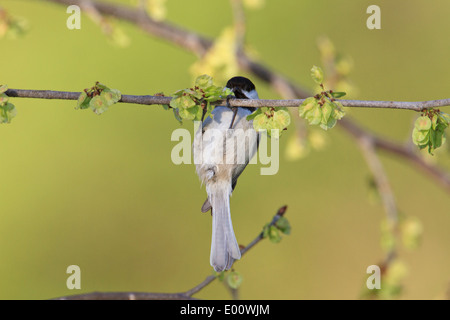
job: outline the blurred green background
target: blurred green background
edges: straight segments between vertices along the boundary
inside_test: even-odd
[[[178,292],[192,288],[212,272],[209,262],[211,225],[210,216],[199,211],[206,196],[192,165],[173,165],[170,156],[172,147],[171,132],[179,126],[171,114],[158,107],[118,104],[99,117],[90,111],[74,110],[75,101],[12,99],[19,113],[11,124],[0,126],[1,147],[0,152],[0,299],[42,299],[94,291],[127,291]],[[239,243],[246,244],[254,239],[280,206],[288,205],[286,216],[292,224],[292,233],[276,245],[264,240],[234,266],[244,277],[239,297],[245,299],[359,299],[367,278],[366,266],[380,263],[384,256],[380,243],[380,225],[385,216],[382,205],[369,202],[367,181],[370,173],[356,143],[338,127],[327,134],[329,142],[325,150],[311,153],[300,161],[287,161],[283,155],[288,139],[295,131],[292,125],[281,141],[280,171],[275,176],[261,176],[257,165],[251,165],[241,177],[231,202],[234,227]],[[358,93],[347,98],[386,100],[429,100],[449,97],[450,43],[446,33],[450,28],[450,2],[443,0],[429,2],[408,0],[386,1],[309,1],[267,0],[263,8],[247,12],[247,41],[258,54],[261,61],[300,84],[312,89],[309,71],[312,65],[321,65],[316,40],[326,34],[340,52],[353,58],[354,68],[350,77]],[[17,39],[0,39],[1,53],[0,82],[16,89],[41,89],[80,91],[100,81],[127,94],[171,93],[192,84],[189,69],[197,57],[166,42],[148,36],[130,24],[118,23],[131,42],[124,49],[111,44],[93,21],[83,14],[81,30],[68,30],[66,7],[42,1],[1,0],[0,5],[11,14],[26,18],[29,32]],[[431,299],[443,297],[450,284],[450,198],[448,192],[402,159],[381,155],[402,214],[419,218],[424,230],[422,246],[413,251],[400,248],[399,256],[408,270],[401,299]],[[216,37],[233,22],[229,1],[169,0],[167,4],[167,20],[210,37]],[[415,113],[408,111],[361,110],[350,110],[350,115],[367,128],[396,141],[408,140]],[[366,9],[371,3],[381,6],[382,29],[370,31],[366,26]],[[218,280],[195,296],[207,299],[229,299],[229,293]],[[81,267],[81,290],[68,290],[66,268],[73,263]],[[279,98],[268,86],[255,80],[261,98]],[[448,149],[440,151],[433,161],[450,170]],[[186,122],[183,126],[192,131],[192,126]],[[132,6],[129,0],[117,1]]]

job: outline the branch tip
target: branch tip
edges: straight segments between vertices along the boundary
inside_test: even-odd
[[[284,216],[285,213],[287,209],[287,205],[286,205],[282,207],[278,210],[278,211],[276,215],[279,216]]]

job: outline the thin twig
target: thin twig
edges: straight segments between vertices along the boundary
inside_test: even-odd
[[[398,216],[398,209],[393,191],[390,185],[389,180],[377,153],[376,154],[375,144],[373,140],[365,136],[358,140],[358,144],[361,149],[373,177],[377,189],[381,199],[389,226],[394,234],[397,233],[399,217]],[[396,257],[397,253],[396,245],[394,244],[389,250],[386,255],[383,265],[385,269],[389,267],[392,260]]]
[[[73,295],[56,298],[53,300],[195,300],[192,296],[200,291],[217,279],[216,275],[209,276],[203,281],[194,287],[184,292],[174,293],[162,293],[140,292],[94,292],[85,294]],[[262,231],[257,237],[244,248],[241,249],[241,256],[243,256],[258,243],[264,238]],[[285,213],[287,209],[287,206],[282,206],[277,212],[268,226],[274,225]]]
[[[425,109],[446,106],[450,105],[450,99],[437,100],[417,102],[385,101],[344,100],[338,100],[346,107],[377,108],[384,108],[421,111]],[[77,100],[81,92],[72,92],[45,90],[8,89],[5,93],[10,97],[25,98],[48,99]],[[303,103],[305,99],[231,99],[229,102],[230,106],[247,107],[255,107],[259,108],[266,107],[298,107]],[[154,105],[169,104],[172,98],[170,97],[146,95],[122,95],[122,99],[118,102],[127,103],[149,105]],[[214,105],[225,105],[226,100],[221,100],[211,103]]]
[[[55,298],[52,300],[196,300],[198,299],[188,296],[187,296],[182,293],[174,293],[174,294],[142,292],[90,292],[92,293],[74,295]]]
[[[354,122],[344,117],[338,122],[342,128],[343,128],[353,137],[358,141],[363,138],[370,139],[376,149],[391,153],[401,157],[407,160],[419,169],[434,179],[448,192],[450,192],[450,174],[437,166],[426,162],[418,153],[413,151],[409,146],[402,145],[380,137],[373,134],[365,130]]]
[[[361,149],[369,168],[372,173],[377,188],[380,194],[385,211],[387,215],[388,220],[395,224],[398,222],[398,212],[396,203],[394,195],[390,185],[386,174],[381,162],[375,150],[375,145],[374,141],[366,137],[362,137],[359,141],[359,145]]]
[[[191,296],[196,293],[202,289],[207,285],[216,279],[216,276],[208,276],[203,282],[191,289],[184,293],[187,294],[185,295]],[[245,254],[264,238],[263,232],[261,232],[255,239],[248,244],[245,248],[241,249],[241,257]],[[273,218],[269,225],[275,225],[275,224],[285,213],[287,209],[287,206],[282,206],[284,207],[281,207]]]
[[[245,13],[243,7],[242,0],[230,0],[232,11],[233,12],[234,28],[236,38],[235,42],[237,51],[239,52],[243,50],[245,42],[246,30],[246,24]]]

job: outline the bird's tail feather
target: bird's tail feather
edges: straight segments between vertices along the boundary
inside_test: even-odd
[[[214,182],[207,186],[208,197],[212,207],[212,235],[210,261],[211,266],[218,272],[230,269],[234,261],[241,258],[241,253],[234,232],[231,219],[230,208],[231,183],[223,182]]]

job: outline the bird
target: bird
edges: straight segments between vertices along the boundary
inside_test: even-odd
[[[230,210],[230,197],[236,186],[237,180],[257,151],[260,137],[253,127],[253,120],[247,120],[247,116],[255,112],[256,107],[230,107],[228,97],[226,106],[216,106],[209,117],[204,120],[196,133],[193,145],[194,155],[200,156],[202,161],[196,164],[196,171],[202,183],[206,186],[207,198],[201,209],[202,213],[211,210],[212,220],[212,227],[210,263],[216,272],[221,272],[230,269],[235,260],[241,259],[241,252],[233,228]],[[252,81],[245,77],[237,76],[227,80],[226,88],[230,89],[238,99],[260,99]]]

